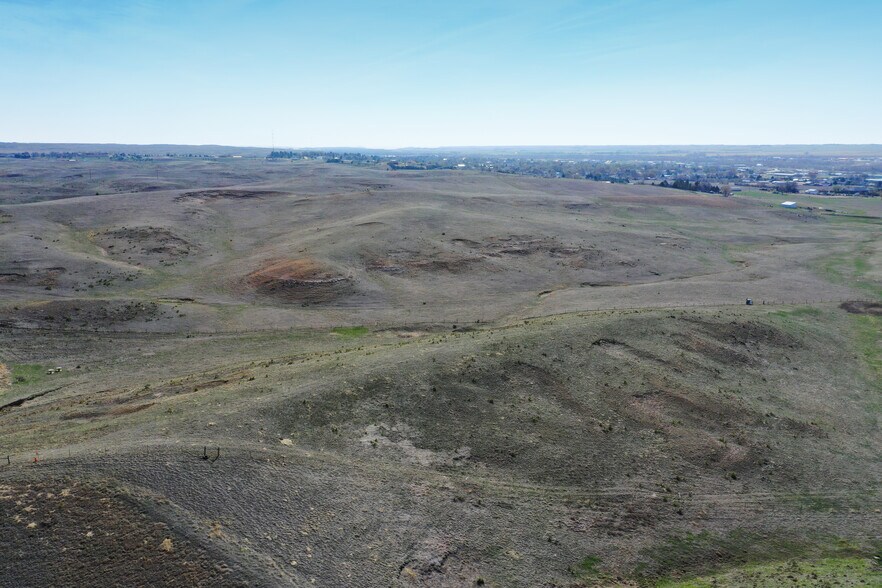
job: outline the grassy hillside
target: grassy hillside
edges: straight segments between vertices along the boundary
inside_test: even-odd
[[[148,582],[159,585],[426,586],[668,586],[817,584],[878,585],[882,496],[882,410],[878,235],[868,225],[842,223],[832,216],[800,217],[753,202],[635,187],[470,174],[384,172],[315,165],[289,165],[286,174],[258,184],[150,192],[1,207],[12,229],[1,234],[0,360],[9,373],[0,392],[0,541],[9,557],[0,584],[21,586]]]

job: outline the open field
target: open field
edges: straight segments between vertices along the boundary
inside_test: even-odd
[[[152,583],[187,586],[604,586],[809,585],[880,586],[882,547],[882,201],[843,197],[828,207],[848,214],[783,209],[753,193],[728,198],[643,186],[451,171],[398,172],[310,162],[244,159],[135,162],[0,159],[0,545],[6,558],[0,586]]]

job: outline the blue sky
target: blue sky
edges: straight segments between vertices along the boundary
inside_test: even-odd
[[[0,0],[0,141],[163,143],[264,145],[305,146],[599,145],[634,144],[882,143],[882,0],[799,1],[793,0],[588,0],[403,2],[324,0],[315,2],[230,0],[124,1]]]

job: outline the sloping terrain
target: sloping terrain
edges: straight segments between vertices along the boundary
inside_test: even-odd
[[[7,219],[0,234],[1,321],[15,323],[15,304],[64,299],[147,300],[170,307],[148,324],[141,317],[95,327],[121,330],[206,331],[322,325],[491,321],[507,316],[529,316],[592,309],[741,303],[746,298],[779,303],[860,300],[867,295],[850,280],[829,280],[840,264],[865,255],[880,257],[865,241],[879,226],[813,212],[775,210],[756,200],[691,194],[647,186],[619,186],[579,180],[553,181],[502,175],[443,172],[394,172],[329,165],[238,162],[231,167],[262,182],[222,188],[166,190],[72,198],[0,208]],[[312,270],[294,268],[308,263]]]
[[[0,586],[127,584],[226,586],[631,586],[694,581],[698,585],[825,581],[878,586],[882,497],[882,323],[878,312],[879,234],[873,225],[820,215],[808,221],[751,201],[681,193],[648,187],[472,174],[391,172],[326,165],[272,167],[274,174],[258,184],[214,185],[3,206],[0,264],[25,277],[0,278],[0,542],[9,558],[0,575]],[[50,284],[40,276],[62,266]]]
[[[621,576],[641,581],[672,575],[709,572],[739,562],[827,556],[869,557],[877,550],[880,498],[878,383],[869,367],[854,359],[848,313],[830,307],[815,315],[797,312],[679,311],[570,315],[478,330],[428,333],[417,337],[383,333],[342,340],[331,334],[318,350],[307,351],[295,340],[275,342],[271,359],[216,366],[201,374],[160,377],[96,392],[92,387],[117,361],[66,377],[69,387],[4,411],[0,437],[17,455],[3,477],[21,484],[57,478],[116,485],[144,510],[156,496],[166,511],[142,511],[225,565],[225,582],[245,576],[258,584],[389,585],[538,585],[572,586]],[[46,506],[4,524],[39,525]],[[72,451],[39,452],[37,464],[28,461],[41,439]],[[172,343],[140,339],[140,350]],[[823,353],[839,367],[815,361]],[[141,381],[136,365],[128,379]],[[591,574],[579,567],[590,558]],[[86,529],[89,520],[69,522]]]

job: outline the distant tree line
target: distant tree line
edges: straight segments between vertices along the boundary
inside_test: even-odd
[[[69,159],[87,157],[107,157],[109,154],[105,152],[54,152],[26,152],[0,153],[0,158],[10,158],[21,159],[42,158]]]
[[[135,153],[131,153],[119,152],[115,153],[103,152],[54,152],[28,152],[0,153],[0,158],[28,159],[37,158],[62,159],[102,158],[110,158],[117,161],[130,160],[152,160],[152,156]]]
[[[121,152],[110,155],[110,159],[117,161],[152,161],[152,157],[143,155],[136,153],[130,153]]]
[[[306,151],[284,150],[274,150],[269,154],[268,158],[273,159],[301,159],[304,157],[316,158],[320,157],[325,158],[333,158],[337,157],[337,154],[332,152],[318,151]]]
[[[721,190],[719,186],[710,183],[699,181],[692,182],[684,179],[676,179],[671,182],[664,180],[656,185],[662,187],[690,191],[720,194]]]
[[[266,157],[269,159],[301,159],[305,158],[316,159],[323,159],[329,163],[353,163],[357,164],[374,163],[379,159],[375,156],[348,152],[339,153],[331,151],[305,150],[274,150]]]

